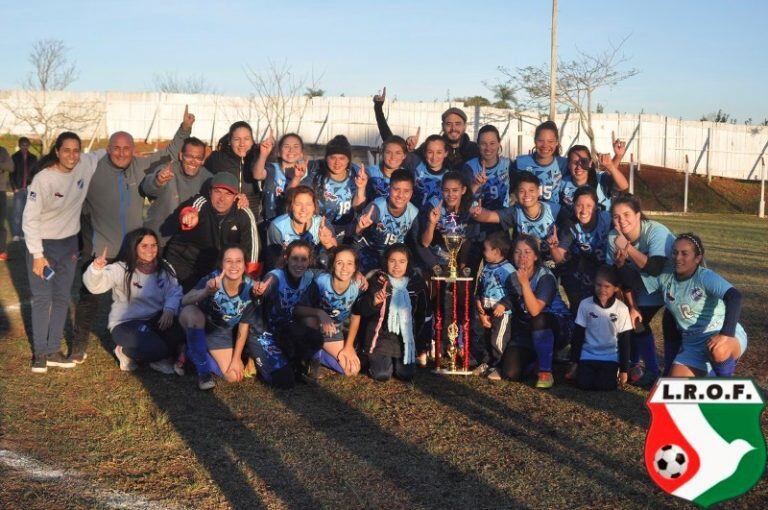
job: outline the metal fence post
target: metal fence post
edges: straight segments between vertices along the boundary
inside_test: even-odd
[[[686,213],[688,212],[688,203],[689,181],[689,171],[690,167],[688,155],[686,153],[685,158],[685,166],[684,189],[684,203],[683,212]]]

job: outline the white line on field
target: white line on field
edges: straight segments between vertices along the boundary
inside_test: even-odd
[[[46,482],[65,482],[68,489],[75,494],[81,494],[87,499],[93,499],[106,506],[118,510],[167,510],[167,507],[155,502],[150,501],[138,496],[116,490],[98,488],[75,470],[61,470],[50,467],[32,458],[16,452],[0,449],[0,463],[14,470],[22,472],[25,476],[34,480]]]

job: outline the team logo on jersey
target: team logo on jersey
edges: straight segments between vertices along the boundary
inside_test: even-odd
[[[83,189],[84,185],[84,181],[82,178],[77,181],[77,186],[79,189]]]
[[[766,447],[760,424],[760,416],[765,404],[754,382],[748,379],[679,379],[662,378],[657,383],[646,402],[651,414],[651,423],[646,437],[644,457],[646,468],[652,480],[667,493],[685,499],[705,508],[717,503],[740,496],[749,490],[761,479],[766,464]]]
[[[339,198],[334,194],[330,191],[326,190],[323,194],[324,199],[328,201],[335,202],[339,201]]]
[[[685,304],[680,304],[679,309],[680,313],[684,319],[689,320],[693,318],[694,314],[689,305]]]
[[[275,195],[277,196],[281,196],[283,194],[284,190],[282,187],[276,187],[275,191]]]
[[[598,317],[598,315],[593,312],[589,312],[589,316],[594,319],[597,319]]]
[[[31,191],[30,189],[28,196],[28,199],[32,201],[36,201],[37,195],[35,191]]]
[[[609,315],[610,321],[614,323],[617,322],[618,318],[617,314],[614,313],[610,313]]]
[[[690,292],[691,297],[694,301],[698,301],[702,299],[704,297],[704,293],[702,289],[699,287],[694,287]]]
[[[139,289],[142,289],[143,287],[143,285],[142,285],[136,281],[134,281],[133,284],[133,286]]]
[[[665,290],[665,298],[667,302],[674,302],[675,300],[674,294],[672,290],[672,286],[670,285],[669,284]]]
[[[55,192],[54,195],[54,196],[58,198],[62,198],[65,196],[59,192]]]

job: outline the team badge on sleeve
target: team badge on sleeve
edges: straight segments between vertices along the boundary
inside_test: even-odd
[[[651,479],[666,492],[706,508],[717,503],[740,496],[750,490],[761,478],[766,464],[766,445],[761,431],[760,416],[765,403],[752,379],[703,379],[661,378],[653,389],[646,403],[651,412],[651,422],[645,442],[645,464]]]

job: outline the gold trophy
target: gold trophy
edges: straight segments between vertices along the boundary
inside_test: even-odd
[[[458,267],[457,259],[458,253],[463,243],[464,239],[462,236],[455,233],[443,235],[443,237],[449,257],[448,264],[449,280],[455,280],[458,276],[457,265]]]
[[[451,372],[455,372],[457,368],[457,356],[458,352],[457,345],[457,339],[459,335],[459,329],[457,324],[454,320],[447,328],[448,344],[446,351],[446,357],[444,364],[446,369]]]

